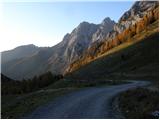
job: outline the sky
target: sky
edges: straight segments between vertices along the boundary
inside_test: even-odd
[[[90,2],[78,1],[80,2],[70,1],[66,2],[62,1],[60,2],[10,2],[0,3],[0,20],[1,18],[0,25],[0,40],[1,42],[0,47],[0,51],[9,50],[21,45],[33,44],[37,46],[53,46],[60,42],[63,38],[66,33],[71,33],[74,28],[78,26],[81,22],[85,21],[97,24],[101,23],[104,18],[109,17],[113,20],[117,22],[120,17],[122,16],[125,11],[129,10],[132,5],[133,5],[134,1],[118,1],[120,2],[112,1],[100,1],[102,2],[94,1]]]

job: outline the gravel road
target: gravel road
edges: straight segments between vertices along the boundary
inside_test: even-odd
[[[47,119],[73,119],[71,118],[79,119],[83,118],[90,119],[95,118],[93,119],[110,118],[115,118],[115,116],[111,106],[112,100],[113,97],[121,92],[125,91],[131,88],[139,87],[140,86],[144,86],[149,84],[149,82],[143,81],[132,81],[134,82],[130,83],[118,85],[103,87],[92,87],[83,89],[79,91],[73,92],[57,98],[45,105],[39,107],[31,113],[29,115],[25,116],[25,118],[40,119],[38,118]]]

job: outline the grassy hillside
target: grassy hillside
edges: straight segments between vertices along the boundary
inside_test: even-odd
[[[131,40],[116,47],[112,49],[107,52],[102,56],[101,56],[92,62],[71,73],[67,75],[66,74],[66,78],[73,79],[102,79],[106,78],[111,79],[151,79],[156,80],[158,79],[159,71],[159,31],[158,26],[159,20],[148,26],[148,28],[132,38],[131,39]]]

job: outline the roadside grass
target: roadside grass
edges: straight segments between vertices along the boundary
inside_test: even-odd
[[[135,89],[129,90],[120,94],[118,98],[119,100],[119,108],[120,110],[127,119],[145,119],[158,118],[160,117],[154,115],[152,114],[156,111],[159,111],[159,92],[157,91],[152,91],[146,88],[137,88]]]
[[[65,94],[71,92],[78,90],[79,89],[73,88],[66,88],[64,89],[55,89],[42,90],[27,94],[21,95],[10,95],[2,96],[1,99],[2,104],[1,105],[1,118],[4,119],[12,119],[21,118],[28,113],[33,112],[31,111],[38,107],[45,104],[50,101],[55,99],[57,97]]]

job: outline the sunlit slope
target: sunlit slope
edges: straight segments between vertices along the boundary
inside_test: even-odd
[[[159,29],[158,25],[159,21],[156,21],[150,25],[143,31],[135,36],[129,41],[122,44],[108,51],[107,52],[90,63],[67,75],[66,77],[76,79],[99,79],[103,78],[114,79],[125,79],[123,78],[129,79],[127,78],[135,79],[139,78],[148,79],[158,79],[159,55]]]

